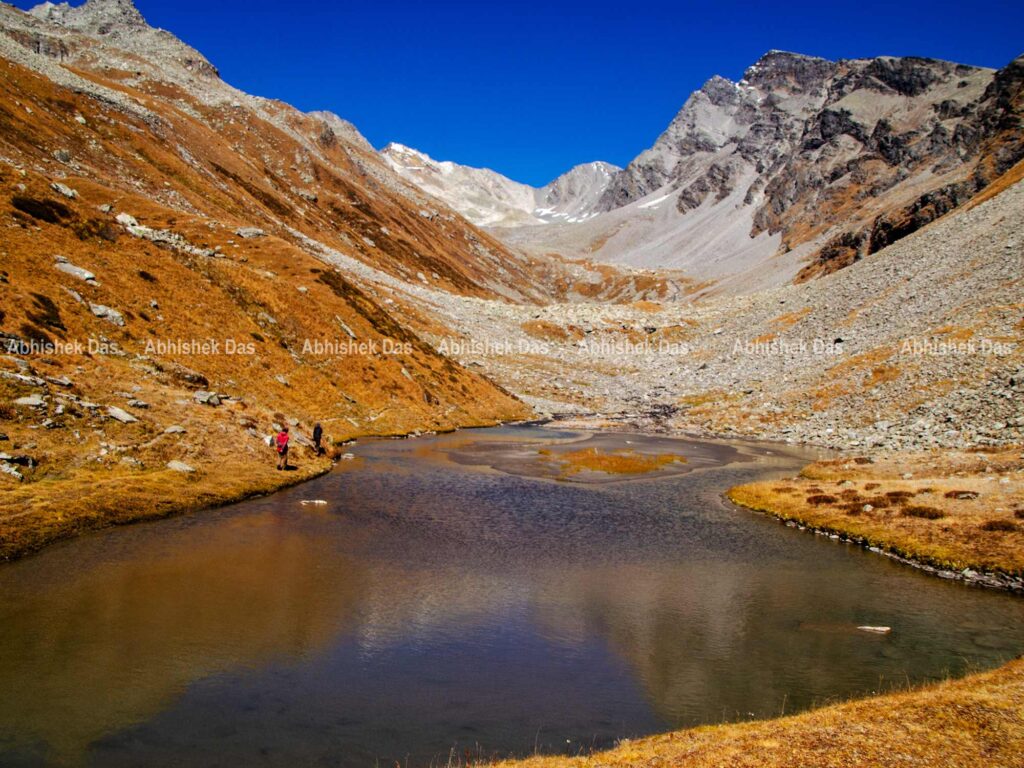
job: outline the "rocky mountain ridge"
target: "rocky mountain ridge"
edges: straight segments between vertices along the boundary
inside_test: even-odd
[[[535,226],[559,221],[575,223],[597,215],[595,207],[611,179],[620,169],[608,163],[594,162],[578,165],[543,187],[537,188],[512,180],[490,169],[474,168],[449,161],[436,161],[424,152],[393,142],[381,149],[381,155],[398,174],[424,191],[443,201],[477,226],[498,228],[520,226]]]
[[[740,291],[812,278],[845,267],[959,206],[1024,157],[1021,57],[999,71],[931,59],[896,57],[836,61],[773,50],[749,68],[737,83],[715,75],[693,94],[655,144],[611,177],[597,201],[549,227],[494,230],[508,244],[534,252],[550,252],[651,268],[670,266],[684,270],[695,279],[717,281],[721,290]]]

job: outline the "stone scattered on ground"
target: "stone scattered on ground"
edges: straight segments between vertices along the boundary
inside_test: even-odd
[[[213,392],[202,390],[194,392],[193,399],[198,403],[213,406],[219,406],[221,403],[221,399],[219,395]]]
[[[60,271],[84,281],[96,285],[95,275],[91,272],[85,269],[72,264],[62,257],[57,257],[54,267]]]
[[[89,306],[91,311],[95,316],[106,320],[117,326],[122,327],[126,324],[122,313],[115,309],[103,305],[91,303]]]
[[[62,183],[58,182],[51,183],[51,188],[56,192],[69,199],[74,199],[79,196],[77,191]]]
[[[20,482],[24,479],[23,474],[14,467],[4,462],[0,462],[0,472],[8,475]]]
[[[125,424],[134,423],[138,421],[136,417],[120,408],[116,406],[108,406],[107,411],[108,415],[115,420]]]
[[[173,471],[188,474],[193,473],[196,471],[194,467],[184,462],[177,460],[171,460],[166,463],[167,468]]]

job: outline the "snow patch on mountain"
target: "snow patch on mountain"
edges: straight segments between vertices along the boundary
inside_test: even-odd
[[[543,225],[555,222],[579,223],[596,215],[595,207],[614,176],[620,169],[608,163],[596,162],[579,165],[545,186],[537,188],[514,181],[490,169],[469,167],[449,161],[437,161],[425,153],[392,141],[379,154],[401,176],[425,192],[441,200],[476,225],[496,228]]]

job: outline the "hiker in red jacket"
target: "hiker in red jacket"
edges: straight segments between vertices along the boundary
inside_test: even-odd
[[[275,446],[279,457],[277,466],[277,470],[287,470],[288,464],[289,430],[288,426],[284,426],[275,438]]]

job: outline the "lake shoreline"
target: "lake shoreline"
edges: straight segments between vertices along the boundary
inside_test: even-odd
[[[1010,573],[968,567],[961,571],[952,569],[923,557],[895,550],[880,542],[837,528],[810,523],[800,518],[773,508],[746,502],[739,494],[733,494],[734,488],[724,494],[724,498],[739,507],[768,516],[789,527],[845,543],[854,544],[861,548],[942,579],[962,582],[969,585],[1006,591],[1015,594],[1024,595],[1024,578]]]
[[[321,477],[334,469],[339,461],[314,455],[311,449],[304,449],[302,458],[290,460],[295,469],[282,473],[274,470],[275,456],[268,449],[265,456],[243,457],[219,454],[198,465],[193,472],[185,473],[164,469],[142,474],[120,468],[100,474],[85,472],[56,481],[46,479],[10,489],[31,500],[31,506],[22,512],[0,517],[0,566],[37,554],[56,544],[124,525],[162,520],[185,514],[198,513],[273,494]],[[405,433],[362,434],[349,437],[335,448],[362,440],[401,440],[465,430],[494,428],[510,422],[495,421],[421,432],[415,429]]]
[[[580,768],[593,765],[621,766],[647,765],[654,761],[668,761],[672,764],[691,765],[700,768],[707,766],[744,765],[765,767],[789,765],[800,762],[827,765],[834,745],[837,741],[852,740],[851,755],[861,756],[863,748],[929,750],[921,753],[930,757],[946,755],[946,746],[953,743],[964,752],[964,764],[970,764],[974,754],[971,750],[984,746],[972,729],[978,727],[991,731],[1010,732],[1013,739],[1024,742],[1024,728],[1017,723],[1018,731],[1013,731],[1013,723],[1007,725],[1006,720],[1024,698],[1024,662],[1007,661],[1019,648],[1015,642],[996,647],[1005,647],[1005,651],[996,656],[987,658],[987,662],[973,667],[946,667],[934,670],[925,678],[914,676],[915,680],[934,680],[950,674],[965,674],[964,677],[951,678],[939,684],[930,683],[907,690],[872,684],[852,692],[836,695],[845,703],[831,704],[817,701],[796,705],[798,714],[784,718],[785,711],[795,709],[791,698],[789,707],[783,705],[782,712],[777,718],[772,715],[778,711],[773,706],[758,710],[762,720],[702,726],[660,733],[657,729],[641,731],[652,735],[615,743],[610,738],[597,743],[618,745],[606,751],[574,756],[558,755],[553,751],[550,757],[537,756],[506,764],[531,768]],[[750,516],[745,513],[736,515],[740,510],[727,505],[723,508],[717,502],[724,498],[749,509],[753,509],[781,520],[780,516],[774,515],[767,504],[763,510],[752,504],[745,504],[732,498],[738,489],[755,486],[763,486],[777,490],[780,484],[791,486],[800,484],[821,485],[823,490],[830,485],[847,490],[844,484],[854,482],[843,476],[822,473],[840,473],[847,464],[864,472],[879,470],[873,458],[863,457],[864,463],[857,462],[853,456],[824,460],[804,466],[808,460],[799,450],[800,446],[788,445],[794,451],[787,455],[782,449],[783,445],[763,442],[758,450],[752,450],[750,446],[732,445],[741,454],[755,455],[770,459],[761,471],[740,469],[736,474],[723,478],[706,491],[703,497],[715,510],[713,519],[717,530],[726,532],[721,535],[731,541],[736,540],[736,532],[729,533],[729,523],[721,524],[735,514],[738,519]],[[466,454],[476,454],[480,459],[490,456],[486,450],[474,451],[473,446],[480,442],[490,442],[498,446],[501,455],[501,446],[511,447],[511,456],[517,460],[527,459],[547,461],[558,458],[558,450],[552,457],[549,449],[566,435],[556,435],[552,429],[550,436],[527,433],[522,438],[514,429],[474,438],[467,434],[465,438],[455,437],[438,437],[422,448],[409,443],[400,436],[366,436],[366,461],[341,462],[339,477],[326,480],[325,486],[315,485],[309,493],[287,494],[282,497],[281,504],[290,509],[299,509],[298,503],[307,504],[314,493],[325,499],[332,499],[330,488],[352,488],[351,479],[345,476],[346,465],[357,472],[366,467],[372,478],[374,470],[380,471],[380,466],[388,466],[387,462],[373,461],[374,457],[387,457],[399,467],[405,467],[408,457],[419,456],[437,442],[450,445],[447,449],[441,448],[442,462],[452,462],[455,467],[464,467],[457,461],[453,461],[453,453],[458,452],[464,444],[469,447]],[[837,557],[837,563],[849,559],[834,551],[819,553],[820,544],[803,544],[790,539],[791,533],[778,531],[777,526],[754,523],[751,528],[748,522],[750,546],[770,549],[787,563],[797,563],[799,553],[812,550],[811,559],[801,573],[813,573],[823,555],[828,562],[830,557]],[[596,439],[597,449],[610,455],[625,451],[665,451],[674,455],[677,450],[662,445],[666,438],[700,440],[692,435],[655,435],[659,440],[645,441],[628,439],[630,435],[645,435],[634,430],[587,430],[569,429],[573,432],[579,431],[582,441]],[[248,484],[239,492],[248,494],[236,499],[225,500],[222,504],[205,504],[199,511],[212,510],[237,501],[258,496],[268,496],[287,487],[294,487],[330,472],[333,466],[329,459],[321,459],[323,465],[315,464],[311,454],[296,462],[304,465],[303,474],[292,472],[287,476],[263,468],[258,478],[280,483],[266,492],[251,492],[253,477],[241,478]],[[925,743],[920,735],[899,730],[900,724],[920,711],[931,712],[931,716],[948,720],[957,717],[954,734],[944,734],[938,729],[934,738],[929,733]],[[213,560],[220,563],[238,540],[234,533],[240,531],[255,532],[261,530],[259,525],[249,529],[249,523],[244,523],[244,527],[234,528],[232,533],[223,543],[229,546],[223,547],[209,539],[206,546],[215,553]],[[637,507],[637,490],[629,492],[629,501],[619,508],[619,514],[631,529],[640,523],[642,505]],[[791,527],[812,529],[835,540],[859,535],[855,532],[841,532],[813,522],[807,525],[794,519],[783,521]],[[962,611],[951,615],[964,617],[972,614],[974,606],[986,605],[984,595],[964,596],[962,590],[948,586],[945,591],[962,593],[959,599]],[[894,595],[903,582],[921,583],[924,589],[937,589],[905,573],[901,576],[894,572],[880,574],[881,584],[890,585]],[[297,519],[304,520],[303,525],[322,525],[318,520],[328,519],[332,513],[329,506],[303,509]],[[678,508],[678,494],[670,488],[662,520],[689,520]],[[784,752],[779,756],[773,756],[771,743],[778,735],[794,742],[794,749],[806,741],[807,752]],[[149,539],[162,542],[161,547],[174,540],[173,534],[169,540],[164,531],[155,528],[149,531],[142,530],[135,534],[126,534],[127,540]],[[905,612],[897,608],[894,613],[878,616],[879,621],[869,621],[861,623],[893,625],[897,634],[902,636],[899,618]],[[692,447],[678,451],[687,454],[691,463],[704,454],[715,455],[717,450],[706,446]],[[679,542],[698,541],[673,528],[668,535],[662,536],[660,540],[676,542],[672,546],[675,551]],[[222,519],[220,515],[196,515],[194,524],[191,519],[170,529],[191,530],[193,524],[204,525],[202,520],[208,517],[215,521]],[[517,478],[521,477],[530,478],[529,474],[519,474],[502,469],[500,462],[490,461],[478,465]],[[345,510],[344,515],[336,519],[354,520],[367,519],[345,503],[340,503],[337,510]],[[110,549],[104,541],[85,542],[85,548],[105,556]],[[629,536],[618,532],[608,545],[614,547],[617,541],[628,550]],[[69,550],[54,553],[59,564],[63,558],[66,565],[77,556]],[[739,465],[725,457],[724,463],[716,466],[736,472]],[[964,716],[961,711],[967,702],[978,711],[979,715]],[[824,581],[834,581],[843,570],[839,569],[821,573],[828,576]],[[702,438],[708,442],[757,443],[749,440],[730,441],[719,438]],[[568,450],[578,450],[579,441],[565,440],[563,446]],[[202,470],[192,479],[192,483],[202,483],[209,478]],[[128,519],[123,522],[172,516],[174,512],[155,516]],[[972,669],[986,668],[990,665],[1002,665],[991,671],[973,673]],[[292,563],[307,562],[308,558],[288,556],[287,561]],[[625,603],[635,602],[635,594],[629,593],[623,597]],[[414,433],[406,437],[433,437],[435,433],[418,434]],[[818,593],[817,599],[828,601],[822,594],[836,596],[834,588],[832,593]],[[920,568],[919,564],[895,557],[902,563]],[[462,519],[479,520],[479,513],[475,512]],[[635,488],[657,488],[657,484],[645,486],[642,480]],[[259,594],[274,595],[276,590],[260,589]],[[69,568],[57,566],[54,573],[66,573]],[[875,671],[885,668],[865,665],[861,664],[863,668]],[[265,573],[281,573],[279,568],[266,568]],[[388,509],[395,509],[395,499],[387,501]],[[447,732],[445,727],[439,725],[436,732],[442,735]],[[962,487],[972,487],[962,478],[957,478]],[[649,471],[646,476],[656,479],[659,475],[654,471]],[[913,670],[913,666],[904,662],[900,669]],[[1000,638],[1013,631],[1002,627]],[[956,500],[955,504],[970,506],[967,500]],[[850,621],[848,631],[852,633],[857,621]],[[909,483],[901,476],[891,482]],[[326,540],[316,535],[310,539],[321,542]],[[990,465],[994,463],[994,457],[984,459]],[[259,508],[272,502],[257,502]],[[712,717],[702,722],[715,722],[717,718]],[[488,717],[495,713],[491,707],[487,711]],[[811,471],[818,463],[824,468]],[[431,464],[424,464],[426,471],[430,472]],[[223,516],[229,520],[236,517],[231,514]],[[247,519],[244,508],[239,516]],[[878,458],[879,467],[884,464],[884,459]],[[876,548],[880,554],[893,555]],[[871,734],[865,743],[863,734]],[[401,530],[409,530],[409,526],[400,526]],[[747,709],[736,711],[737,717]],[[249,555],[247,551],[244,561],[249,562]],[[565,428],[560,424],[554,424],[555,428]],[[988,600],[1004,600],[989,596]],[[522,551],[529,552],[533,547],[527,547]],[[747,485],[732,485],[743,481]],[[114,542],[113,550],[118,550],[118,545]],[[944,627],[937,627],[936,631],[944,631]],[[988,482],[997,482],[995,476]],[[38,597],[33,594],[32,600],[37,601]],[[261,453],[256,460],[265,458]],[[450,430],[447,432],[459,432],[464,430]],[[465,432],[478,431],[466,428]],[[759,482],[749,482],[760,477]],[[547,747],[557,751],[557,746]],[[518,422],[507,426],[519,426]],[[808,631],[824,631],[820,628]],[[487,528],[492,532],[498,528]],[[824,550],[835,550],[829,546]],[[870,638],[865,642],[876,642]],[[957,645],[957,649],[968,647]],[[863,477],[858,480],[863,485]],[[709,464],[708,469],[716,468]],[[185,508],[184,512],[194,511]],[[942,741],[944,736],[949,743]],[[495,751],[493,755],[503,754]],[[338,590],[331,590],[332,595]],[[825,752],[819,751],[828,747]],[[216,476],[208,479],[216,480]]]

